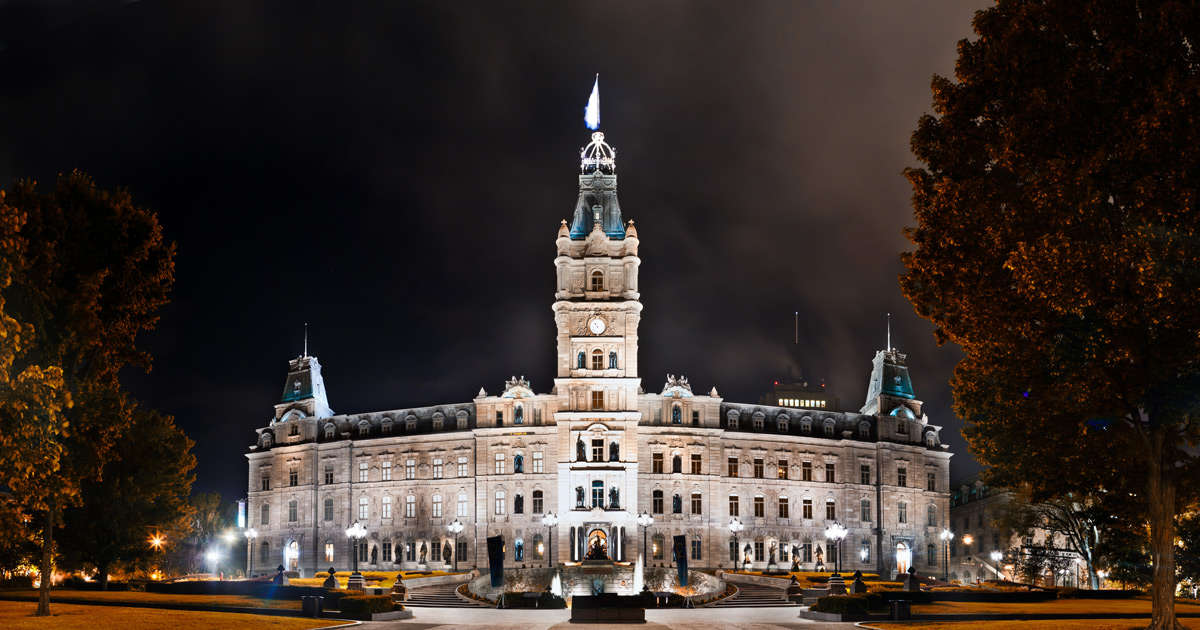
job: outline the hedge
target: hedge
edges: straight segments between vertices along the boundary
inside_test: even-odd
[[[1128,590],[1108,589],[1096,590],[1069,588],[1063,588],[1058,590],[1058,599],[1126,599],[1135,597],[1143,594],[1142,591],[1134,589]]]
[[[529,608],[552,609],[561,609],[566,608],[566,602],[564,598],[555,595],[549,592],[544,592],[536,593],[537,597],[528,597],[525,595],[533,593],[517,592],[505,592],[503,595],[503,608]]]
[[[868,609],[867,599],[860,595],[834,595],[830,596],[820,597],[812,608],[813,611],[827,613],[831,613],[855,617],[866,617]]]
[[[393,611],[394,605],[390,595],[351,595],[342,597],[340,601],[340,616],[362,620],[370,620],[372,614]]]
[[[293,586],[277,585],[267,582],[197,580],[195,581],[161,582],[150,582],[146,584],[146,591],[165,594],[242,595],[268,599],[297,600],[304,596],[321,596],[327,599],[326,605],[329,606],[328,599],[337,599],[336,591],[314,586]]]
[[[24,575],[17,575],[0,581],[0,588],[32,588],[33,582],[32,576]]]

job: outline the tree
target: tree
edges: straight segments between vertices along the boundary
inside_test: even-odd
[[[87,565],[96,568],[103,589],[107,589],[109,572],[117,565],[132,567],[161,553],[148,543],[151,533],[178,531],[186,527],[193,515],[188,500],[194,478],[195,458],[189,450],[194,444],[174,423],[172,418],[150,410],[136,409],[133,413],[134,421],[117,440],[98,479],[84,481],[81,486],[81,505],[63,511],[64,526],[60,537],[63,556],[78,565]]]
[[[135,206],[128,192],[100,190],[89,177],[77,171],[59,177],[52,192],[40,192],[33,181],[18,181],[0,206],[0,306],[7,311],[0,319],[0,423],[0,480],[41,523],[41,572],[44,578],[51,573],[54,554],[53,534],[63,509],[79,503],[80,483],[98,477],[116,437],[132,422],[133,407],[119,387],[118,374],[126,366],[150,367],[150,356],[135,345],[138,334],[154,327],[174,278],[174,245],[166,242],[154,212]],[[38,615],[49,615],[49,579],[42,579]]]
[[[988,480],[1000,486],[1031,482],[1035,499],[1098,487],[1097,480],[1126,479],[1145,500],[1154,563],[1152,629],[1179,629],[1174,613],[1174,521],[1181,505],[1196,491],[1197,456],[1186,447],[1200,436],[1200,311],[1193,302],[1200,291],[1200,223],[1196,193],[1200,186],[1200,48],[1200,16],[1193,6],[1167,0],[1132,3],[1081,3],[1074,0],[1004,0],[974,17],[977,40],[960,42],[954,79],[933,77],[934,114],[921,117],[911,143],[923,167],[907,169],[917,226],[906,231],[916,248],[905,254],[901,287],[920,315],[934,323],[938,340],[959,344],[966,355],[953,374],[955,410],[967,423],[967,441],[980,460],[991,467]]]
[[[1193,594],[1200,585],[1200,512],[1193,508],[1192,512],[1180,520],[1179,535],[1182,544],[1179,556],[1179,569],[1181,580],[1191,585]]]
[[[29,527],[30,518],[22,509],[19,503],[9,493],[0,493],[0,531],[4,531],[4,536],[0,536],[0,577],[9,576],[21,566],[31,564],[36,552],[36,543]]]
[[[192,549],[190,561],[193,569],[203,569],[205,565],[201,557],[205,551],[220,546],[226,533],[230,531],[235,521],[236,504],[223,502],[221,494],[214,492],[196,494],[191,501],[193,517],[189,545]],[[231,546],[236,552],[240,547],[236,539]]]
[[[1023,535],[1031,535],[1034,528],[1047,531],[1049,541],[1061,536],[1069,551],[1076,553],[1084,561],[1092,590],[1099,588],[1098,564],[1101,539],[1107,537],[1108,531],[1104,529],[1109,520],[1110,511],[1102,505],[1102,494],[1088,496],[1071,494],[1049,498],[1040,502],[1032,502],[1027,487],[1013,492],[1005,508],[1004,519],[1009,526]]]

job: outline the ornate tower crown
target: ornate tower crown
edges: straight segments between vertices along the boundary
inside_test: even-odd
[[[622,240],[626,235],[625,228],[617,195],[617,177],[615,173],[615,149],[606,143],[604,132],[597,131],[592,134],[592,141],[580,150],[579,196],[570,226],[570,238],[576,240],[585,239],[592,231],[596,223],[608,238]]]
[[[598,131],[591,134],[592,141],[581,149],[581,172],[585,174],[599,172],[612,175],[615,171],[615,149],[605,142],[605,136],[603,132]]]

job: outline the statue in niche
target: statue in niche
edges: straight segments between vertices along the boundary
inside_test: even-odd
[[[610,444],[609,451],[609,461],[619,461],[619,447],[618,443],[614,441]]]
[[[768,566],[775,564],[775,560],[777,547],[776,543],[772,543],[769,549],[769,557]]]
[[[577,461],[581,462],[586,461],[586,448],[581,436],[577,438],[576,448],[577,454]]]
[[[823,557],[823,552],[820,546],[815,546],[815,567],[818,572],[824,570]]]
[[[585,498],[584,488],[581,486],[577,486],[575,490],[576,496],[576,508],[584,508],[584,496]]]
[[[793,544],[791,551],[791,556],[792,562],[791,571],[796,572],[800,571],[798,560],[800,556],[798,547]]]
[[[743,556],[744,560],[744,564],[749,564],[751,561],[752,547],[750,543],[747,543],[744,548],[744,554]]]
[[[426,564],[427,554],[427,544],[423,541],[419,549],[419,564]]]
[[[609,509],[620,509],[619,500],[619,490],[615,487],[610,487],[609,494]]]
[[[444,543],[442,550],[442,558],[444,563],[449,564],[452,559],[452,550],[450,545],[448,541]]]

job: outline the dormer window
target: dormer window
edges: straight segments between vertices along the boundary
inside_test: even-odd
[[[826,437],[834,437],[835,431],[835,424],[834,420],[830,419],[826,419],[824,423],[824,433]]]
[[[777,423],[778,431],[782,433],[787,433],[789,430],[789,418],[787,414],[779,414],[777,417]]]
[[[405,431],[410,432],[415,431],[417,426],[417,418],[413,415],[408,415],[405,420]]]
[[[438,431],[442,430],[444,421],[444,415],[441,411],[434,413],[432,420],[432,424],[433,430]]]
[[[596,270],[592,272],[590,280],[590,291],[604,291],[604,279],[603,272],[599,270]]]
[[[812,421],[810,417],[806,416],[801,419],[801,431],[806,434],[810,434],[812,430]]]
[[[369,436],[370,432],[370,425],[368,421],[364,420],[358,424],[358,433],[360,437]]]
[[[865,439],[870,437],[870,423],[866,421],[861,421],[858,426],[858,436]]]
[[[763,429],[765,415],[761,412],[755,412],[752,417],[753,423],[753,427],[755,431],[762,431]]]
[[[897,433],[902,435],[906,435],[908,431],[907,430],[907,423],[903,420],[897,420]]]
[[[740,413],[735,409],[731,409],[727,414],[727,428],[731,430],[736,430],[738,429]]]
[[[467,411],[463,410],[459,410],[456,414],[457,427],[460,431],[468,428],[468,419],[469,415]]]
[[[261,439],[261,446],[264,448],[270,448],[272,444],[272,439],[271,434],[267,433],[263,433]]]
[[[387,435],[392,432],[393,424],[392,420],[389,418],[385,418],[381,424],[381,434]]]
[[[926,433],[926,445],[931,448],[937,446],[937,435],[931,431]]]
[[[325,439],[333,439],[335,436],[335,426],[331,423],[325,425],[324,429]]]

